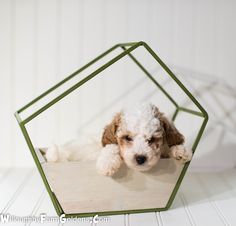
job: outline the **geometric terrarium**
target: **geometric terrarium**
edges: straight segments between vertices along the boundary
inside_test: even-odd
[[[138,102],[150,102],[158,106],[158,108],[174,121],[178,129],[183,133],[186,138],[188,148],[195,152],[208,120],[208,114],[193,95],[145,42],[139,42],[118,44],[109,49],[64,79],[18,110],[15,114],[20,127],[49,195],[58,214],[64,214],[68,217],[92,216],[96,214],[103,215],[167,210],[171,206],[190,163],[178,164],[174,159],[160,159],[158,166],[150,172],[143,173],[124,168],[115,177],[107,177],[97,173],[94,162],[89,160],[73,162],[64,162],[54,163],[46,162],[40,151],[54,143],[61,144],[74,137],[82,142],[83,138],[91,138],[95,133],[100,137],[103,128],[113,115],[123,107]],[[37,123],[37,132],[33,131]]]

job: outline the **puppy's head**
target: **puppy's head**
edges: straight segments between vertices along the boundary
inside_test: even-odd
[[[110,124],[106,126],[102,138],[102,145],[104,146],[108,144],[117,144],[119,147],[121,157],[129,168],[141,171],[146,171],[152,168],[158,161],[162,155],[167,155],[170,146],[184,143],[184,138],[170,121],[159,111],[157,107],[151,104],[139,106],[138,108],[128,109],[122,111],[115,116]]]

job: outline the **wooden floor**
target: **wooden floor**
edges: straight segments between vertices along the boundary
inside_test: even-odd
[[[161,226],[165,225],[174,226],[179,225],[183,226],[188,225],[198,225],[203,226],[212,225],[216,226],[225,225],[236,225],[236,169],[215,173],[187,173],[171,209],[162,213],[156,212],[137,214],[110,216],[106,218],[100,218],[98,223],[92,225],[121,226],[138,226],[149,225],[147,226],[157,225]],[[2,169],[0,172],[0,203],[1,213],[19,216],[38,216],[43,213],[49,216],[56,216],[55,211],[38,173],[35,169]],[[76,222],[68,222],[61,224],[54,219],[54,222],[49,222],[42,224],[34,222],[12,222],[8,225],[84,225],[91,225],[90,220],[82,219]]]

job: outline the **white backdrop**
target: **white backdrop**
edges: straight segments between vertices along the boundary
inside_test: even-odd
[[[33,161],[13,115],[14,111],[51,86],[106,49],[117,43],[143,40],[147,42],[158,54],[178,75],[189,89],[194,92],[197,98],[210,113],[210,121],[207,130],[191,165],[192,169],[203,170],[228,168],[236,166],[236,115],[236,76],[235,56],[236,50],[236,2],[232,0],[183,0],[179,1],[133,0],[121,0],[117,1],[109,0],[20,0],[0,0],[0,102],[1,106],[0,117],[0,132],[1,150],[0,166],[33,166]],[[45,136],[45,131],[59,134],[63,128],[58,121],[64,121],[60,111],[46,122],[47,126],[43,128],[38,124],[34,125],[34,132],[38,138]],[[85,106],[87,102],[86,96],[82,94],[80,109],[81,115],[86,114]],[[103,89],[105,84],[100,82],[96,89]],[[124,78],[122,76],[116,81],[122,83]],[[142,91],[146,92],[145,86]]]

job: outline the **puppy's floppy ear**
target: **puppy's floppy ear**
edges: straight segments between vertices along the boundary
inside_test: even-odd
[[[163,112],[162,114],[156,106],[155,112],[156,116],[160,121],[162,127],[163,127],[165,134],[165,138],[167,143],[169,147],[176,145],[179,145],[184,143],[184,137],[178,130],[174,125],[173,122],[169,121],[164,115]]]
[[[162,115],[161,120],[163,124],[163,127],[165,131],[166,140],[169,147],[176,145],[179,145],[184,143],[184,137],[177,129],[174,125],[172,121],[171,123],[164,115],[163,117]]]
[[[102,140],[102,145],[103,147],[107,145],[108,144],[117,144],[116,132],[119,126],[121,119],[121,113],[117,113],[114,117],[111,123],[106,126],[103,133]]]

